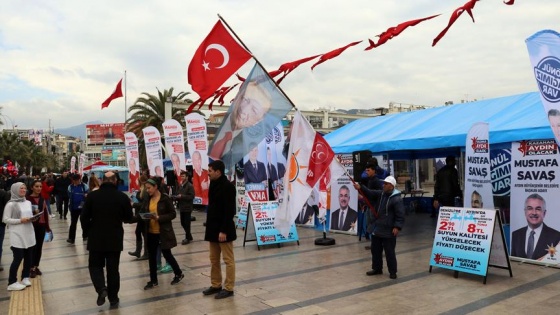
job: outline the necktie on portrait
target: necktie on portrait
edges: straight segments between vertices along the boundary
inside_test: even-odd
[[[344,222],[344,211],[341,210],[341,212],[339,220],[339,230],[343,230]]]
[[[531,230],[530,235],[528,240],[526,254],[527,252],[527,258],[532,258],[534,250],[534,237],[535,231],[533,230]]]
[[[253,163],[254,170],[257,171],[257,164],[255,163]]]

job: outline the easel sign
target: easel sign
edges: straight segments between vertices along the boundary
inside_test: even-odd
[[[257,241],[258,250],[260,250],[259,246],[284,243],[289,242],[296,242],[299,246],[299,240],[296,228],[294,224],[291,225],[288,237],[284,237],[274,226],[275,215],[278,207],[278,202],[274,201],[268,201],[264,202],[253,202],[249,203],[247,217],[247,228],[245,229],[245,233],[243,247],[245,243],[251,241]]]
[[[455,277],[458,277],[458,271],[483,276],[485,285],[489,266],[508,269],[512,277],[511,267],[505,244],[505,239],[501,225],[500,219],[496,214],[496,210],[485,209],[441,207],[439,213],[430,261],[430,273],[433,266],[448,269],[455,270]]]

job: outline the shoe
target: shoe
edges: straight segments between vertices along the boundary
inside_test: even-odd
[[[182,240],[181,244],[184,245],[186,245],[190,243],[191,241],[187,239],[183,239],[185,240]]]
[[[106,288],[103,288],[100,293],[98,293],[97,301],[96,302],[98,306],[99,306],[103,305],[108,294]]]
[[[383,274],[383,271],[381,270],[377,270],[373,269],[371,270],[366,272],[366,275],[371,276],[375,275],[379,275]]]
[[[234,293],[233,291],[229,291],[224,289],[225,290],[221,290],[215,297],[215,299],[221,299],[230,297],[234,295]]]
[[[83,243],[86,244],[87,244],[88,238],[86,237],[87,238],[83,238]]]
[[[144,288],[144,290],[149,290],[154,288],[158,286],[158,284],[159,283],[155,282],[149,281],[151,282],[148,282]]]
[[[64,217],[60,216],[60,220],[64,219],[62,218]]]
[[[30,278],[35,278],[37,275],[35,268],[31,268],[30,273]]]
[[[172,267],[168,264],[167,264],[163,267],[162,267],[160,272],[164,274],[166,273],[170,273],[174,271],[173,270]]]
[[[218,293],[222,291],[222,287],[216,287],[218,288],[213,287],[209,287],[209,288],[203,291],[203,295],[210,295]]]
[[[112,301],[110,301],[110,309],[115,309],[119,307],[119,304],[120,300],[118,297],[116,300]]]
[[[391,275],[390,273],[390,279],[397,279],[397,274],[396,273],[392,273]]]
[[[22,279],[21,284],[25,285],[27,287],[31,286],[32,284],[30,280],[30,278],[23,278],[23,281]]]
[[[138,252],[129,251],[128,254],[135,257],[140,258],[140,253]]]
[[[365,246],[365,250],[371,250],[371,246]]]
[[[175,275],[175,276],[172,281],[171,284],[172,285],[178,284],[184,277],[184,274],[182,273],[179,275]]]
[[[74,244],[74,240],[69,239],[65,240],[68,242],[66,243],[73,244]]]
[[[67,220],[67,217],[64,217],[64,220]]]
[[[42,275],[42,274],[41,270],[37,267],[35,267],[35,271],[36,275],[40,275],[38,276]]]
[[[57,216],[55,214],[51,214],[50,217],[53,218]]]
[[[138,257],[137,260],[148,260],[149,259],[148,255],[145,255]]]
[[[20,291],[26,288],[26,286],[20,283],[16,282],[13,283],[9,285],[8,284],[7,290],[10,291]]]
[[[1,265],[0,267],[0,271],[4,271],[4,269]]]

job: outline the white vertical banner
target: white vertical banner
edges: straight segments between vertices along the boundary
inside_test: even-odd
[[[78,173],[81,175],[83,175],[83,171],[85,164],[86,159],[86,155],[83,153],[82,152],[79,156],[78,169]]]
[[[529,37],[526,41],[530,59],[533,67],[535,77],[540,93],[545,112],[548,118],[557,143],[560,143],[560,34],[552,30],[542,30]]]
[[[163,167],[163,163],[161,145],[161,137],[160,133],[158,129],[152,126],[148,126],[142,130],[143,134],[146,153],[147,164],[151,176],[157,176],[162,177],[164,176]]]
[[[182,125],[181,127],[180,123],[173,119],[167,119],[163,124],[164,135],[165,141],[165,147],[172,163],[173,169],[178,182],[181,183],[180,174],[181,170],[186,170],[185,154],[183,132]]]
[[[558,244],[560,240],[560,212],[558,208],[560,201],[560,171],[558,146],[554,139],[546,139],[544,140],[536,140],[516,142],[512,143],[512,169],[510,218],[511,234],[511,256],[549,264],[559,264],[558,254],[555,248],[559,249]]]
[[[70,160],[70,173],[75,173],[76,169],[76,157],[74,156],[72,156]]]
[[[203,116],[197,113],[191,113],[185,117],[186,125],[188,150],[192,160],[193,168],[193,175],[192,180],[195,191],[195,195],[194,204],[208,205],[208,191],[209,187],[208,166],[209,161],[208,156],[208,136],[206,123]]]
[[[129,171],[129,192],[134,192],[140,190],[139,178],[140,174],[139,165],[140,167],[139,159],[138,140],[135,134],[131,132],[124,133],[125,141],[126,158]]]
[[[465,173],[464,202],[464,207],[477,208],[494,209],[493,195],[490,166],[489,133],[489,128],[488,123],[478,122],[473,125],[467,134],[466,143]]]

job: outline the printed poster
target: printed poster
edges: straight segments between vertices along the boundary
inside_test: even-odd
[[[281,243],[298,241],[299,240],[296,228],[294,224],[291,225],[288,236],[284,237],[274,226],[274,221],[279,202],[273,201],[268,201],[266,202],[254,202],[250,204],[250,208],[254,225],[258,245],[267,245]]]
[[[557,205],[560,205],[560,174],[558,146],[554,139],[514,142],[512,146],[512,172],[510,216],[511,237],[510,250],[510,256],[518,258],[548,264],[558,264],[557,250],[560,239],[560,212]]]
[[[440,207],[439,214],[430,262],[430,266],[432,266],[479,275],[486,277],[496,217],[496,210],[464,208]]]

